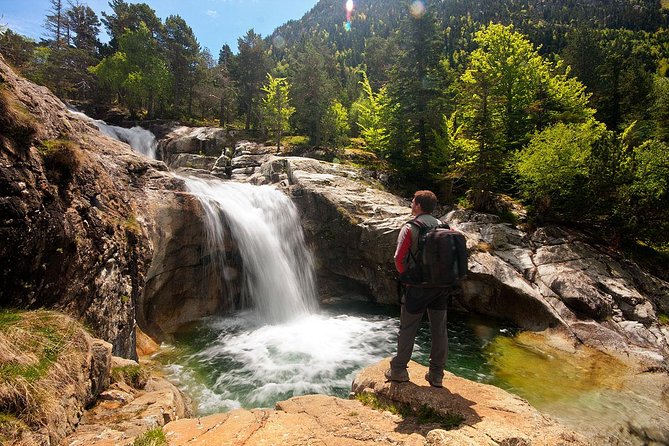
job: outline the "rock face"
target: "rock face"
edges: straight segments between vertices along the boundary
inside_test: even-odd
[[[150,161],[134,153],[129,146],[102,135],[94,125],[69,113],[65,105],[48,91],[16,76],[0,57],[0,236],[4,242],[0,245],[0,271],[2,283],[0,290],[0,305],[27,308],[43,307],[60,309],[83,321],[93,329],[95,335],[111,343],[115,355],[135,358],[135,306],[141,294],[145,275],[152,258],[151,236],[151,204],[172,199],[174,190],[181,186],[166,171],[164,163]]]
[[[657,311],[665,311],[669,294],[669,284],[643,271],[631,262],[611,256],[589,243],[582,234],[551,226],[527,233],[498,221],[497,217],[482,215],[464,211],[454,211],[445,216],[452,226],[466,234],[470,251],[471,279],[464,284],[464,292],[460,303],[469,310],[493,316],[502,315],[524,328],[535,330],[554,328],[566,331],[584,344],[616,354],[633,355],[661,364],[669,355],[669,331],[658,323]]]

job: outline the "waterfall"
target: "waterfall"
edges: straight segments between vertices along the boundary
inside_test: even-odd
[[[258,318],[267,323],[280,323],[314,312],[317,307],[312,258],[305,245],[301,224],[295,206],[287,196],[272,187],[190,178],[185,178],[187,188],[201,203],[205,211],[207,228],[207,240],[209,253],[221,252],[225,242],[227,227],[238,248],[242,260],[241,297],[241,307],[253,307]],[[223,264],[220,269],[222,275],[227,275],[230,268]],[[224,262],[223,256],[219,256],[219,261]]]
[[[129,129],[117,126],[110,125],[103,121],[94,119],[69,107],[68,111],[72,114],[95,124],[101,132],[113,138],[128,144],[136,151],[152,159],[156,159],[156,152],[157,142],[153,133],[139,126],[136,126]]]

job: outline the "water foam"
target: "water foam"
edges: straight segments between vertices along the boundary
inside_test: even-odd
[[[396,318],[339,314],[312,314],[278,324],[263,324],[252,311],[244,311],[231,317],[211,319],[205,322],[207,334],[197,334],[209,337],[208,346],[188,357],[188,367],[173,365],[165,368],[169,375],[198,401],[198,413],[208,413],[242,407],[273,407],[277,402],[296,395],[313,394],[347,395],[355,373],[364,367],[391,355],[394,349],[398,322]],[[197,374],[207,375],[206,383],[196,381]]]

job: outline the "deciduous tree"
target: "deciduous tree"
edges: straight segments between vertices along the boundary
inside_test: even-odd
[[[262,120],[265,128],[276,138],[278,152],[280,149],[280,144],[283,133],[289,128],[289,120],[296,109],[290,105],[290,85],[285,78],[276,78],[267,73],[267,83],[261,88],[265,95],[262,100]]]

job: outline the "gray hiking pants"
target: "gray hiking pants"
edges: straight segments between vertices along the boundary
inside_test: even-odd
[[[430,373],[435,378],[442,378],[443,376],[448,353],[447,312],[445,305],[429,305],[426,310],[428,315],[431,334],[431,344],[429,362]],[[401,308],[397,353],[390,363],[393,374],[399,376],[406,373],[406,369],[412,355],[416,335],[426,309],[424,309],[418,313],[407,312],[407,307],[404,303]],[[431,308],[435,306],[440,309]]]

